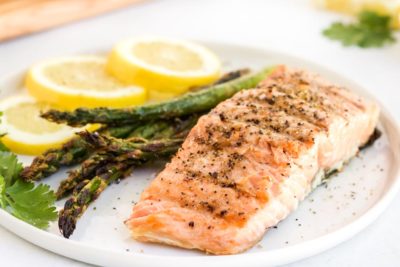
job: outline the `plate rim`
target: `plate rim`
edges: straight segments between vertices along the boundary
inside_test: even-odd
[[[112,266],[156,266],[157,263],[161,263],[165,266],[182,266],[187,263],[197,267],[206,264],[210,266],[217,266],[223,263],[233,266],[241,266],[245,263],[253,262],[252,266],[280,265],[289,263],[315,255],[335,246],[351,238],[372,223],[387,207],[400,189],[400,158],[398,150],[392,149],[396,163],[396,167],[393,174],[388,174],[394,178],[389,188],[385,188],[383,193],[370,209],[354,220],[342,227],[322,236],[297,244],[278,249],[233,255],[211,256],[206,255],[192,256],[163,256],[138,253],[115,251],[83,243],[78,241],[66,239],[30,225],[16,218],[0,208],[0,225],[23,239],[44,249],[69,258],[92,264]],[[315,62],[275,49],[256,46],[205,40],[197,41],[211,47],[225,47],[256,52],[262,54],[288,59],[293,62],[297,62],[312,68],[336,77],[364,96],[375,101],[381,108],[380,120],[386,129],[388,134],[395,131],[400,137],[400,131],[397,122],[379,100],[374,97],[370,92],[356,82],[337,72]],[[23,71],[19,71],[1,77],[1,80],[11,80]],[[392,143],[395,137],[389,136],[389,142]],[[101,51],[99,48],[92,51]]]

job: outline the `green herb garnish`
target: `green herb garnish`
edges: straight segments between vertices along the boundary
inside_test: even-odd
[[[331,39],[340,41],[345,46],[355,45],[363,48],[374,47],[381,47],[387,43],[391,43],[395,42],[390,25],[391,16],[380,15],[374,12],[368,11],[364,11],[359,14],[357,23],[351,24],[344,24],[340,22],[333,23],[330,27],[324,30],[322,34]]]
[[[16,155],[10,152],[4,151],[0,151],[0,207],[2,208],[16,217],[37,227],[43,229],[47,228],[49,226],[49,222],[57,219],[57,212],[54,203],[56,199],[55,195],[48,185],[41,184],[37,186],[31,182],[26,182],[20,179],[20,174],[22,170],[22,164],[18,160]]]
[[[0,151],[9,151],[9,150],[0,139]],[[0,133],[0,137],[4,136],[6,134],[4,133]],[[0,111],[0,119],[1,117],[3,114],[4,113]],[[1,123],[1,119],[0,121]]]

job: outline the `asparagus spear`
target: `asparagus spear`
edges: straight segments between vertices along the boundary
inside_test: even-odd
[[[98,147],[107,149],[107,153],[114,153],[117,155],[121,155],[126,153],[135,152],[136,150],[140,150],[144,156],[153,158],[162,155],[163,152],[170,153],[169,148],[173,147],[174,149],[178,146],[183,142],[183,138],[170,138],[150,141],[146,141],[142,138],[138,143],[136,138],[128,139],[127,140],[114,138],[101,135],[97,133],[91,133],[86,131],[78,134],[89,143]],[[151,153],[148,155],[144,153]],[[158,153],[153,155],[152,153]]]
[[[89,204],[95,200],[100,194],[108,185],[108,184],[129,174],[131,167],[129,164],[121,162],[121,163],[112,165],[107,172],[95,177],[91,180],[87,180],[82,183],[86,183],[80,191],[75,191],[72,197],[65,202],[64,209],[60,211],[58,224],[61,232],[66,239],[72,234],[76,227],[76,223],[79,218],[86,210]]]
[[[81,166],[76,170],[71,172],[67,179],[62,181],[56,193],[57,199],[61,199],[67,195],[83,181],[99,175],[99,173],[106,172],[108,164],[110,164],[123,161],[130,158],[132,153],[134,159],[138,149],[144,153],[159,153],[153,157],[164,157],[164,152],[168,155],[175,152],[179,146],[183,141],[183,139],[160,140],[143,142],[143,140],[122,140],[109,138],[93,133],[86,132],[84,138],[89,139],[92,144],[104,148],[104,150],[95,154],[83,162]],[[142,157],[146,160],[150,156],[143,154]],[[166,149],[162,152],[158,152],[166,146],[171,149],[164,148]]]
[[[112,136],[116,138],[127,138],[138,126],[139,128],[139,124],[133,124],[129,125],[125,125],[116,127],[106,127],[104,131],[101,131],[101,133],[107,135]]]
[[[110,138],[107,138],[103,135],[95,134],[91,134],[87,132],[82,132],[79,137],[88,144],[99,149],[99,151],[84,161],[78,169],[71,172],[67,178],[61,182],[56,194],[59,200],[69,194],[81,181],[89,178],[95,176],[96,171],[107,163],[115,159],[119,155],[137,148],[150,147],[149,143],[158,146],[159,142],[149,142],[144,138],[154,139],[152,140],[173,138],[177,140],[179,139],[179,143],[184,139],[190,130],[196,123],[200,115],[201,114],[194,114],[183,118],[177,118],[172,121],[166,122],[153,123],[153,131],[149,131],[148,127],[144,129],[137,129],[132,132],[132,137],[126,140]]]
[[[83,181],[91,178],[95,176],[96,170],[100,167],[98,166],[103,166],[109,162],[110,162],[113,157],[106,153],[96,153],[84,161],[78,169],[74,170],[69,173],[68,178],[62,181],[56,193],[56,196],[58,200],[64,197],[69,193]]]
[[[49,176],[59,170],[63,166],[71,166],[81,162],[89,157],[97,148],[89,144],[79,136],[76,136],[62,145],[62,147],[58,149],[50,149],[34,159],[32,163],[21,172],[21,176],[24,180],[31,181],[37,181]],[[138,126],[134,125],[125,125],[127,126],[104,128],[100,129],[99,132],[120,138],[126,137]],[[146,126],[151,127],[147,123]]]
[[[221,76],[213,85],[216,85],[228,82],[229,81],[239,78],[245,75],[250,73],[250,69],[248,68],[245,68],[237,70],[228,72]],[[204,86],[203,88],[205,88]]]
[[[37,181],[49,176],[57,171],[63,166],[71,166],[75,164],[80,163],[87,159],[98,147],[88,143],[79,136],[76,136],[65,144],[59,149],[51,149],[34,159],[30,166],[25,167],[21,174],[22,179]],[[165,138],[177,133],[178,130],[189,129],[196,123],[199,114],[195,114],[182,118],[176,118],[166,121],[160,121],[156,120],[140,125],[129,125],[118,127],[103,128],[100,132],[104,134],[119,138],[134,137],[140,137],[148,139],[154,139]],[[169,136],[166,132],[170,132]]]
[[[229,81],[239,78],[250,73],[251,70],[248,68],[245,68],[241,69],[235,70],[224,74],[215,82],[211,85],[216,85],[228,82]],[[199,87],[191,88],[191,91],[198,91],[206,88],[210,86],[209,85],[207,86],[203,86]]]
[[[58,171],[61,166],[69,166],[80,162],[87,158],[94,150],[95,148],[80,137],[75,137],[63,145],[60,149],[51,149],[47,151],[43,154],[39,156],[34,159],[30,166],[25,167],[21,173],[21,177],[25,180],[30,181],[36,181],[48,176]]]
[[[96,109],[79,108],[72,112],[54,110],[50,110],[42,114],[42,117],[55,122],[61,123],[63,122],[73,126],[84,125],[90,123],[99,123],[111,125],[121,125],[134,123],[140,121],[147,121],[156,118],[160,119],[171,118],[199,112],[203,112],[212,108],[222,101],[232,96],[237,92],[241,90],[254,87],[272,71],[272,68],[267,68],[257,73],[249,74],[222,84],[216,85],[200,91],[188,93],[175,99],[165,102],[137,107],[121,109],[95,108]]]
[[[101,173],[99,173],[90,181],[85,180],[81,182],[84,185],[80,191],[75,190],[72,197],[65,203],[64,209],[60,211],[59,220],[59,228],[64,237],[69,238],[75,229],[77,221],[91,203],[106,189],[109,184],[130,174],[133,167],[138,166],[148,161],[161,157],[168,157],[178,150],[182,140],[162,140],[145,143],[140,146],[129,144],[129,142],[125,143],[102,137],[98,135],[89,133],[85,137],[104,145],[112,143],[114,152],[120,149],[125,152],[117,157],[114,162],[107,164]]]

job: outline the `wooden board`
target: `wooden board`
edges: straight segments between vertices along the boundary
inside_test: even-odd
[[[35,32],[47,29],[67,23],[92,16],[123,7],[143,0],[0,0],[0,41]]]

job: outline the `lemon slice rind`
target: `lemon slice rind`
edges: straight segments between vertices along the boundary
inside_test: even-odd
[[[147,89],[149,95],[154,95],[151,90],[161,92],[165,95],[177,95],[186,92],[190,87],[207,85],[215,81],[220,76],[221,70],[221,62],[211,51],[204,47],[190,42],[178,40],[155,37],[145,37],[129,39],[116,44],[109,56],[107,64],[107,69],[110,73],[121,81],[127,84],[136,84]],[[190,70],[180,71],[169,69],[159,65],[150,64],[136,55],[133,48],[139,44],[150,44],[155,42],[160,44],[173,45],[183,48],[199,57],[202,63],[200,68],[195,70]]]
[[[32,97],[27,95],[19,95],[10,97],[0,102],[0,111],[4,112],[1,118],[0,129],[0,133],[5,134],[5,135],[1,137],[1,141],[14,152],[19,154],[36,155],[42,153],[48,149],[57,147],[74,136],[78,132],[85,130],[92,131],[98,129],[100,125],[90,125],[79,128],[73,128],[66,125],[59,125],[56,131],[49,133],[42,133],[38,134],[27,132],[17,128],[9,119],[4,111],[17,105],[27,103],[34,104],[38,102]]]
[[[132,63],[145,69],[164,74],[171,76],[186,77],[201,77],[211,75],[215,75],[216,69],[218,70],[221,68],[219,59],[208,49],[202,46],[187,41],[170,39],[154,37],[150,37],[134,38],[118,43],[115,48],[115,51],[122,56],[125,56],[128,61]],[[200,56],[202,60],[202,68],[197,71],[176,71],[166,68],[160,66],[156,66],[148,63],[135,56],[132,52],[132,47],[139,43],[150,43],[153,42],[157,42],[171,44],[181,46],[191,51]]]

